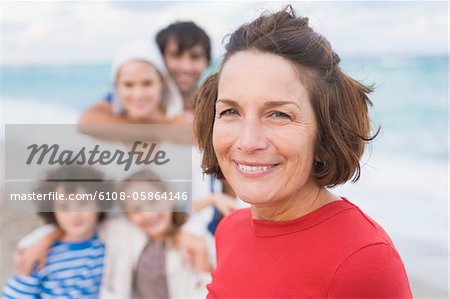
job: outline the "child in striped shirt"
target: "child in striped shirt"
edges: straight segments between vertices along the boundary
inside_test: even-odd
[[[102,279],[105,247],[97,235],[97,225],[104,215],[99,210],[98,202],[93,201],[54,200],[56,201],[43,203],[46,207],[42,208],[39,214],[46,222],[57,225],[63,233],[61,237],[50,246],[45,266],[41,269],[35,269],[29,276],[19,276],[15,275],[9,279],[3,290],[2,298],[18,298],[22,299],[31,298],[98,298]],[[98,188],[98,182],[103,179],[102,174],[90,167],[70,166],[65,166],[49,172],[45,181],[41,182],[35,193],[42,193],[57,192],[65,195],[66,199],[70,196],[93,194]],[[88,182],[78,180],[80,179],[90,180]]]

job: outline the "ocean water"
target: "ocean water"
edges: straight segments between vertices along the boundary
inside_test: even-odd
[[[361,180],[355,184],[346,184],[335,189],[334,193],[347,197],[383,226],[392,238],[404,261],[409,277],[435,289],[434,295],[447,297],[448,269],[448,75],[448,56],[376,56],[372,57],[343,57],[341,67],[355,78],[367,84],[374,84],[375,90],[371,98],[374,104],[370,114],[375,128],[381,127],[381,132],[364,156]],[[108,65],[74,65],[70,66],[28,67],[4,67],[1,74],[2,123],[75,123],[82,111],[103,97],[110,89],[110,71]],[[417,292],[415,296],[428,296]]]

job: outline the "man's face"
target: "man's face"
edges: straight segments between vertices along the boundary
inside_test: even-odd
[[[197,89],[197,82],[203,71],[207,68],[208,64],[204,48],[200,45],[196,45],[181,53],[178,50],[178,45],[175,39],[171,37],[168,41],[165,49],[164,56],[165,63],[170,74],[183,96],[190,95],[194,93]]]

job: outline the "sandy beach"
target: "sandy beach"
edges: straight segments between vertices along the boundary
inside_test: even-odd
[[[0,241],[1,247],[0,262],[1,266],[0,277],[0,284],[3,286],[5,282],[12,273],[13,259],[14,248],[21,238],[43,223],[34,213],[17,213],[5,211],[3,198],[0,202]],[[1,196],[3,197],[3,191]]]

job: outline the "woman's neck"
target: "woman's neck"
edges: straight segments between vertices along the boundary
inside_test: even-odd
[[[311,182],[305,186],[296,194],[286,199],[281,199],[273,202],[258,204],[252,204],[251,209],[253,219],[275,221],[287,221],[299,218],[312,212],[332,201],[338,200],[340,199],[324,188],[321,188]]]

